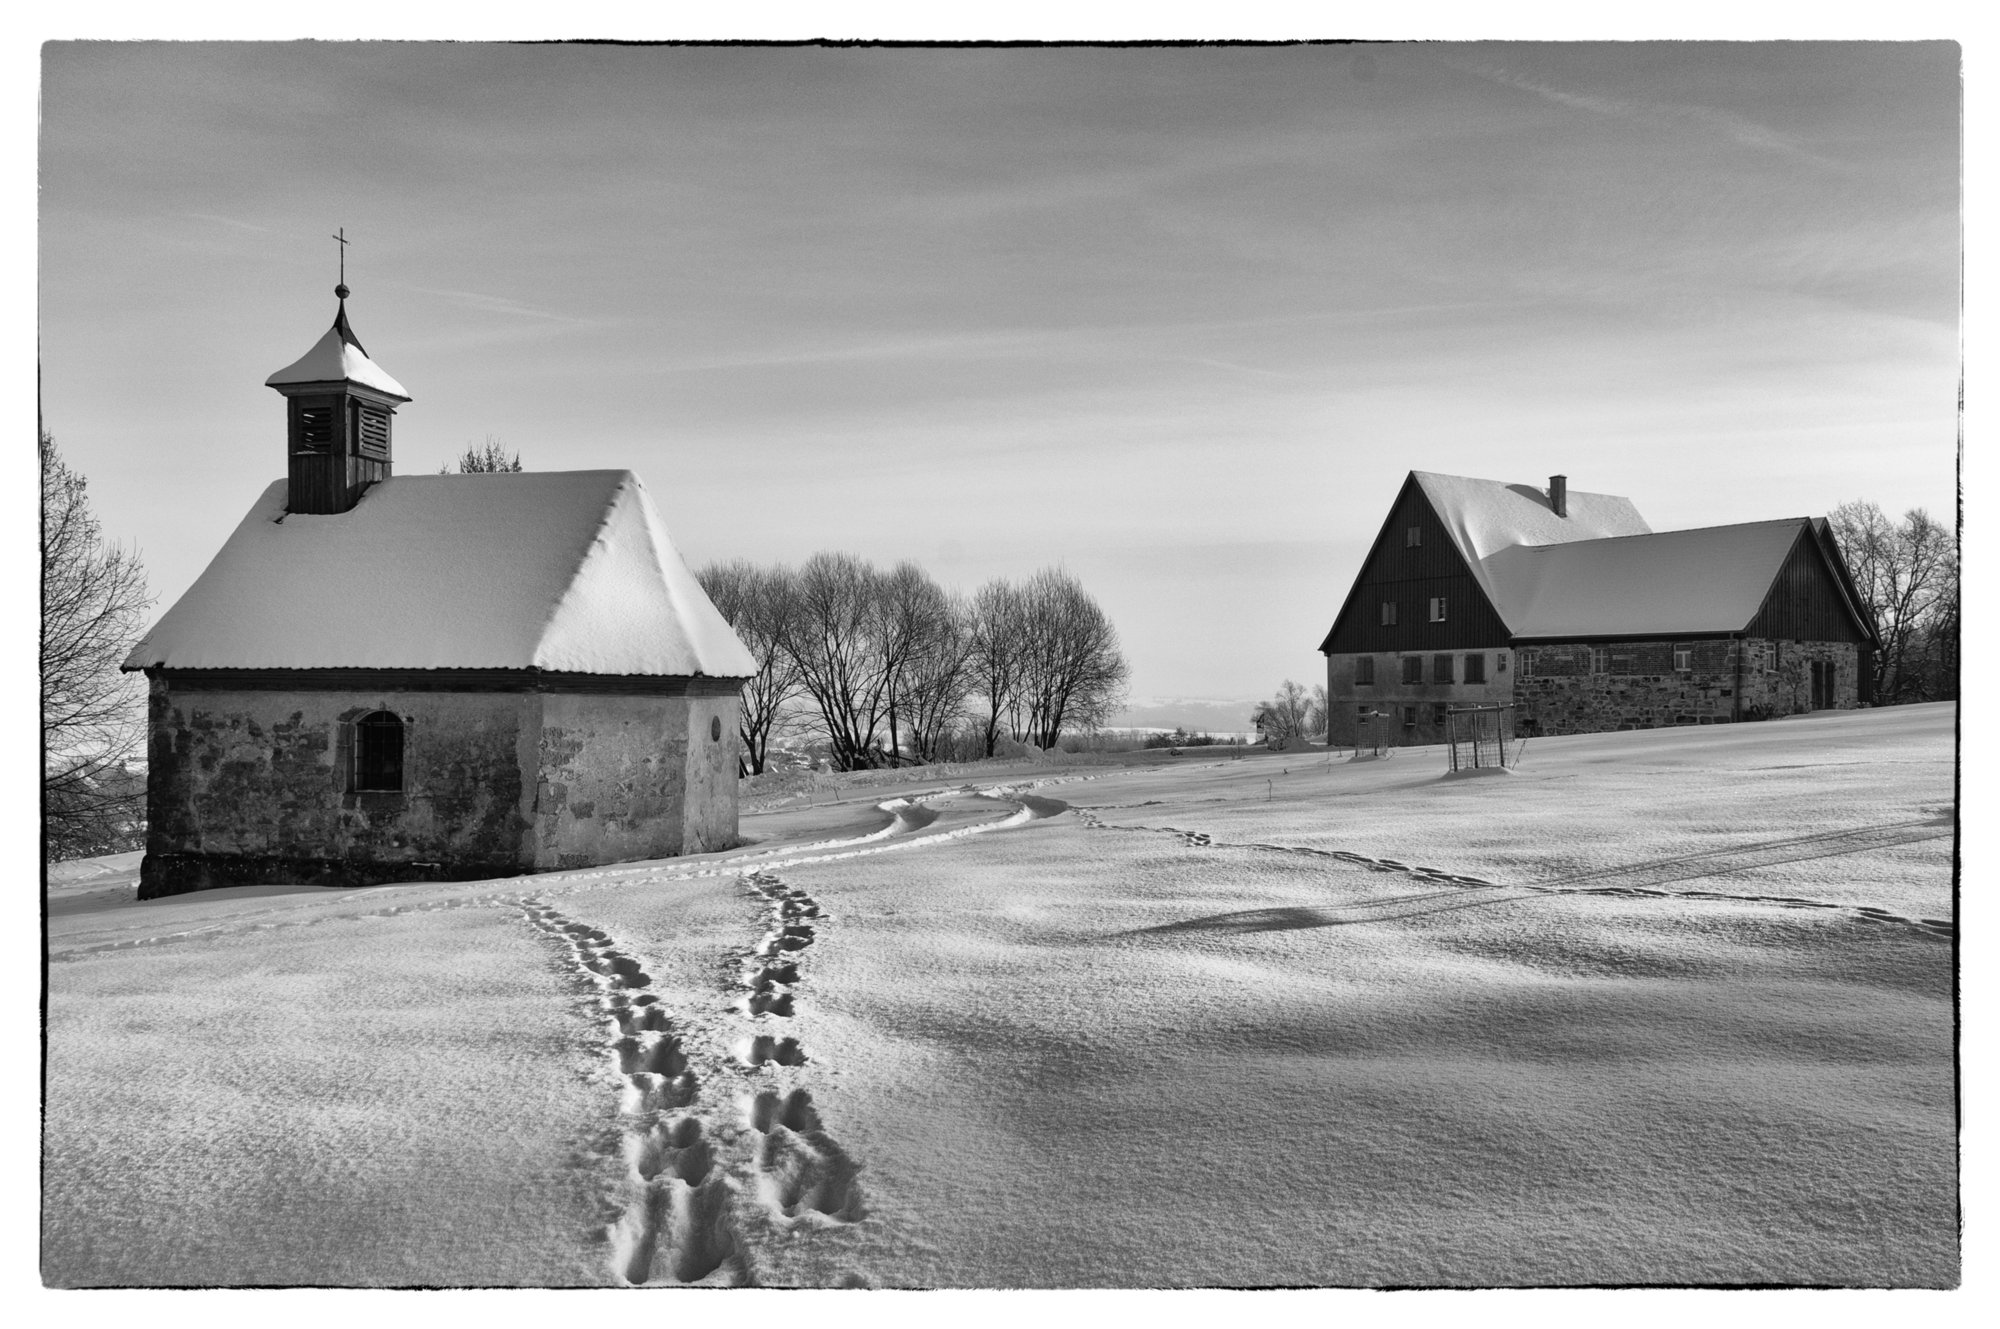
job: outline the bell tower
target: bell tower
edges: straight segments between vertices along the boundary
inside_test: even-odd
[[[344,303],[350,292],[344,281],[344,248],[342,282],[334,288],[339,304],[333,326],[301,359],[269,376],[266,383],[287,398],[288,513],[335,514],[352,509],[370,484],[390,476],[392,469],[392,421],[397,406],[412,400],[400,383],[370,359],[349,325]]]

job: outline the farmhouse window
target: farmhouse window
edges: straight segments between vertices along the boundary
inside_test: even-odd
[[[1690,672],[1692,668],[1692,649],[1691,645],[1676,644],[1674,648],[1674,667],[1677,672]]]
[[[1613,654],[1610,658],[1610,673],[1615,676],[1629,676],[1635,673],[1635,657],[1630,654]]]
[[[1396,603],[1392,601],[1381,602],[1381,612],[1380,623],[1384,626],[1391,626],[1397,623]]]
[[[1434,703],[1432,709],[1432,724],[1439,727],[1445,726],[1447,713],[1447,703]]]
[[[1454,679],[1453,656],[1449,654],[1438,654],[1433,657],[1433,681],[1437,683],[1452,683]]]
[[[1362,656],[1355,661],[1355,684],[1360,685],[1373,685],[1375,681],[1374,674],[1374,658],[1370,656]]]
[[[1467,654],[1464,659],[1464,683],[1482,683],[1486,682],[1485,659],[1484,654]]]
[[[1402,681],[1406,684],[1417,684],[1422,682],[1422,657],[1413,655],[1402,657]]]
[[[353,788],[357,792],[401,792],[404,787],[403,759],[404,751],[404,726],[401,718],[388,711],[377,711],[361,717],[355,724],[354,770]]]
[[[1608,654],[1603,648],[1593,647],[1590,650],[1590,672],[1594,675],[1602,675],[1609,672]]]
[[[1535,676],[1537,653],[1531,650],[1525,650],[1518,653],[1519,675],[1524,678]],[[1501,668],[1505,668],[1505,660],[1503,655]]]
[[[1411,526],[1406,529],[1406,547],[1420,547],[1422,543],[1422,536],[1423,532],[1421,526]]]
[[[1429,601],[1429,622],[1444,622],[1447,618],[1447,597],[1432,597]]]
[[[1507,656],[1503,651],[1496,654],[1496,672],[1506,672],[1507,668]]]
[[[1415,704],[1404,706],[1404,728],[1413,729],[1417,726],[1418,708]]]

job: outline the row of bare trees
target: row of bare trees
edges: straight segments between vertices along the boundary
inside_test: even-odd
[[[823,734],[837,769],[851,770],[906,761],[933,761],[967,751],[993,756],[1002,738],[1052,748],[1063,731],[1099,726],[1123,702],[1128,672],[1113,624],[1075,578],[1060,568],[1043,569],[1019,584],[996,579],[967,599],[949,592],[908,560],[885,570],[850,554],[822,551],[798,568],[762,567],[741,560],[704,566],[696,576],[756,660],[759,672],[743,689],[741,731],[746,772],[763,772],[773,738],[794,726],[807,725]]]
[[[1836,507],[1827,519],[1860,594],[1873,615],[1882,645],[1873,657],[1873,700],[1878,705],[1957,698],[1958,693],[1959,563],[1957,542],[1952,532],[1919,508],[1908,510],[1900,520],[1892,520],[1873,502],[1857,500]]]

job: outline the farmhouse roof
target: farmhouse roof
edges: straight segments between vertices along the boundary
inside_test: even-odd
[[[349,381],[378,390],[404,401],[411,400],[410,395],[398,381],[370,359],[348,324],[343,300],[340,305],[334,323],[302,358],[268,376],[266,386],[279,387],[298,384]]]
[[[1697,529],[1540,545],[1513,545],[1490,554],[1474,566],[1492,589],[1495,607],[1516,638],[1611,636],[1657,633],[1667,635],[1741,631],[1755,618],[1808,519],[1794,518]]]
[[[641,481],[627,470],[391,477],[372,485],[352,510],[329,516],[286,512],[286,481],[270,484],[202,575],[129,654],[124,667],[302,669],[314,668],[521,669],[624,675],[750,677],[757,666],[683,562]]]

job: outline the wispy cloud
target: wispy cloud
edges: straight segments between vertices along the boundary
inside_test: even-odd
[[[1633,120],[1654,126],[1693,124],[1746,148],[1778,154],[1828,170],[1845,170],[1843,164],[1810,151],[1795,137],[1738,114],[1694,104],[1619,98],[1569,91],[1492,64],[1444,57],[1444,63],[1479,78],[1540,97],[1549,102],[1600,115]]]
[[[571,315],[536,307],[510,298],[457,290],[414,286],[406,288],[424,294],[436,296],[481,313],[580,327],[599,328],[609,326],[612,320]]]
[[[257,233],[269,233],[269,228],[226,216],[201,212],[184,212],[184,216],[195,219],[219,223],[245,231]]]

